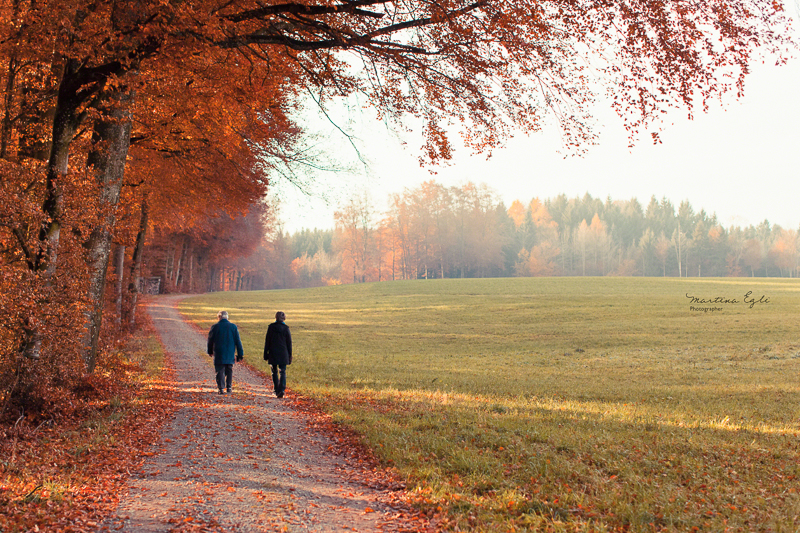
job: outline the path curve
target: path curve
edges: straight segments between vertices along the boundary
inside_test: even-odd
[[[107,529],[128,532],[207,531],[276,531],[305,532],[414,530],[393,520],[400,514],[392,506],[390,492],[370,487],[353,475],[355,467],[345,458],[332,452],[336,446],[333,438],[313,428],[304,414],[293,408],[291,399],[277,399],[263,376],[241,365],[234,366],[233,395],[218,395],[212,365],[205,353],[205,338],[182,319],[176,308],[180,295],[152,298],[148,311],[174,368],[176,411],[173,418],[164,423],[161,442],[150,452],[140,472],[132,475],[115,517],[106,524]],[[245,354],[245,360],[261,354]]]

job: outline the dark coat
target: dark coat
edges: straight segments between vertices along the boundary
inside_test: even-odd
[[[214,365],[230,364],[234,364],[234,352],[238,353],[237,361],[243,359],[243,349],[237,326],[226,319],[220,319],[217,323],[212,326],[208,334],[207,353],[214,356]]]
[[[276,321],[268,326],[265,342],[264,353],[264,360],[268,361],[270,365],[289,365],[292,361],[292,343],[291,334],[288,326],[283,321]]]

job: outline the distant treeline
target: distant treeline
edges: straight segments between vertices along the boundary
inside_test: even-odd
[[[230,264],[238,282],[224,287],[246,289],[304,287],[332,284],[411,279],[522,276],[726,276],[795,277],[799,271],[798,231],[763,222],[755,226],[724,228],[714,216],[701,209],[697,213],[687,200],[676,207],[668,200],[652,197],[646,206],[635,200],[601,200],[588,194],[570,199],[564,194],[545,200],[515,201],[507,207],[488,186],[469,183],[460,187],[447,187],[431,181],[390,197],[388,212],[376,212],[366,197],[354,197],[335,213],[335,230],[304,230],[291,235],[278,231],[258,248],[252,257]]]

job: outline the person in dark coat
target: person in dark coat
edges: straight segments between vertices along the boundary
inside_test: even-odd
[[[275,394],[279,398],[283,398],[286,388],[286,366],[291,364],[292,360],[292,343],[291,334],[289,328],[285,323],[285,314],[280,311],[276,313],[276,321],[268,326],[265,342],[264,353],[264,358],[271,366]]]
[[[220,394],[224,394],[226,389],[228,393],[232,393],[232,373],[234,362],[243,360],[243,349],[237,326],[229,321],[227,311],[220,311],[217,316],[219,321],[211,327],[208,335],[207,354],[214,357],[217,384]]]

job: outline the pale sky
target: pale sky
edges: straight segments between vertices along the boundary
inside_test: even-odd
[[[742,100],[732,100],[724,106],[712,102],[708,114],[696,113],[693,121],[686,118],[686,110],[672,113],[662,127],[661,144],[653,145],[647,134],[631,149],[620,120],[610,110],[598,104],[595,115],[598,120],[599,141],[583,157],[563,157],[558,130],[552,129],[529,136],[519,135],[487,160],[485,155],[470,155],[468,148],[458,147],[454,161],[448,166],[422,170],[417,162],[420,139],[406,135],[407,145],[356,106],[344,119],[369,167],[354,163],[354,172],[342,172],[319,179],[315,190],[328,192],[329,201],[302,195],[286,186],[277,186],[276,193],[281,199],[281,219],[289,233],[304,228],[333,228],[333,211],[353,195],[368,191],[377,211],[383,210],[389,194],[418,186],[431,178],[448,187],[470,182],[488,184],[508,207],[516,198],[527,204],[534,196],[543,200],[563,193],[570,197],[590,195],[604,199],[625,200],[636,197],[645,208],[651,196],[668,198],[676,207],[687,199],[695,210],[716,213],[723,226],[757,224],[765,219],[789,229],[800,229],[800,59],[794,58],[785,66],[754,64]],[[345,161],[356,161],[355,152],[334,128],[326,124],[320,130],[326,141],[320,144]]]

